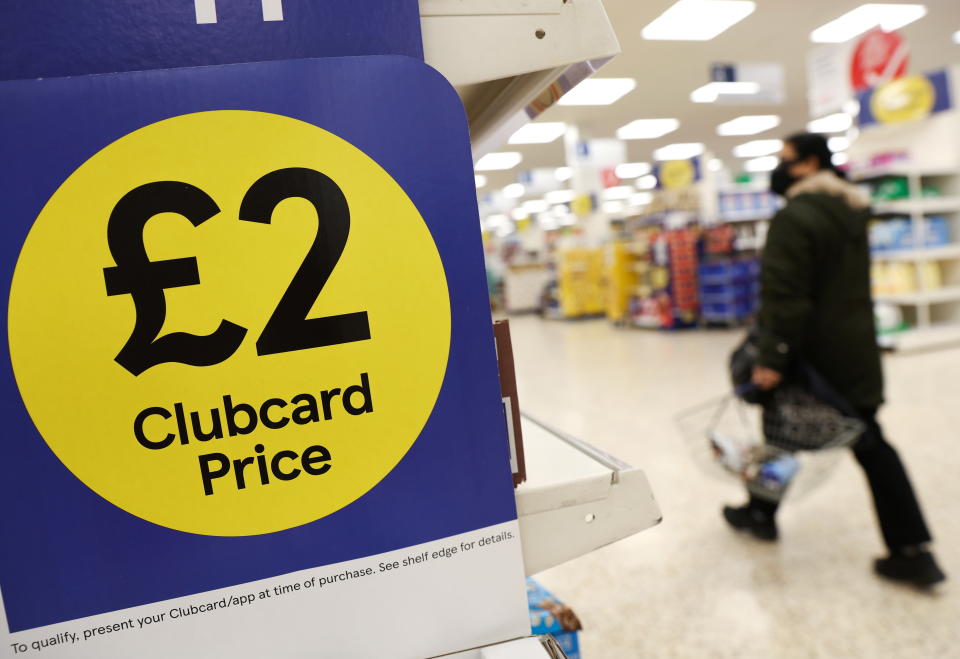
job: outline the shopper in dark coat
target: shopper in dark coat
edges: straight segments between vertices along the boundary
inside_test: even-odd
[[[759,356],[752,381],[761,389],[771,390],[780,384],[799,358],[814,368],[861,418],[868,428],[853,450],[866,474],[871,488],[881,529],[891,555],[875,561],[875,572],[885,577],[928,587],[945,579],[927,545],[932,540],[906,472],[896,451],[885,439],[875,417],[883,399],[883,376],[873,314],[867,224],[871,216],[867,197],[834,168],[826,139],[819,135],[799,134],[786,139],[779,166],[770,178],[773,191],[787,198],[786,206],[772,221],[762,260]],[[725,507],[724,514],[730,524],[763,539],[774,540],[778,535],[775,519],[777,504],[751,495],[750,503],[740,508]]]

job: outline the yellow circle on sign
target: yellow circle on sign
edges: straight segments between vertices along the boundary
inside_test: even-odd
[[[348,142],[311,124],[278,115],[245,111],[213,111],[181,116],[146,126],[110,144],[77,169],[49,200],[29,233],[15,269],[9,307],[9,336],[14,373],[29,413],[47,444],[74,475],[111,503],[150,522],[190,533],[224,536],[265,534],[309,523],[341,509],[368,492],[394,468],[419,436],[436,402],[446,371],[451,329],[449,298],[442,261],[426,224],[405,192],[376,162]],[[118,355],[131,340],[141,355],[187,357],[186,363],[165,360],[140,370]],[[226,323],[240,327],[216,347],[207,339],[186,339],[194,348],[159,349],[185,333],[204,338]],[[337,199],[340,190],[349,212],[348,236],[337,259]],[[194,200],[194,223],[176,212],[155,212],[185,195]],[[327,181],[319,206],[300,194],[303,181]],[[307,302],[301,309],[283,299],[295,278]],[[263,330],[281,305],[286,315],[269,338]],[[157,338],[130,339],[152,323],[163,323]],[[325,283],[313,263],[333,266]],[[338,317],[319,331],[312,319]],[[265,175],[275,183],[249,192]],[[370,339],[362,333],[364,311]]]
[[[884,124],[899,123],[923,119],[930,115],[936,103],[936,91],[933,84],[927,77],[920,75],[913,75],[894,80],[883,85],[875,92],[871,100],[871,110],[879,122]]]
[[[695,180],[695,170],[692,162],[688,160],[666,161],[661,165],[660,176],[660,181],[663,188],[668,189],[676,189],[685,188],[692,184]]]

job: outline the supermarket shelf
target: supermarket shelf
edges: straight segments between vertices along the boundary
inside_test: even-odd
[[[908,330],[887,336],[895,349],[901,352],[907,352],[929,350],[955,345],[960,345],[960,323]]]
[[[931,214],[960,212],[960,197],[930,197],[919,199],[908,199],[875,203],[873,209],[877,214],[886,215],[898,215]]]
[[[748,213],[726,213],[720,216],[719,223],[727,223],[731,224],[740,223],[749,223],[767,221],[771,220],[777,211],[773,210],[766,212],[751,211]]]
[[[960,243],[941,246],[910,250],[901,250],[881,252],[874,252],[872,256],[874,261],[900,262],[927,261],[933,261],[955,259],[960,259]]]
[[[863,182],[880,179],[894,177],[919,177],[923,178],[947,176],[953,176],[957,174],[956,170],[914,170],[907,166],[900,165],[895,167],[864,170],[852,172],[852,180],[859,182]]]
[[[661,512],[644,473],[578,440],[563,434],[523,414],[521,422],[528,480],[517,488],[517,501],[526,573],[532,575],[657,525],[661,520]]]
[[[940,303],[960,301],[960,286],[952,286],[928,291],[922,291],[911,293],[880,295],[875,296],[875,301],[910,306],[919,306]]]

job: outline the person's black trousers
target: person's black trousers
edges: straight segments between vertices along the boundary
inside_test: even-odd
[[[871,489],[879,523],[887,547],[893,551],[906,547],[931,542],[931,537],[909,478],[896,450],[886,440],[876,418],[877,409],[859,411],[860,417],[868,425],[865,433],[853,447],[854,454],[865,473]],[[751,495],[750,506],[772,517],[780,504]]]

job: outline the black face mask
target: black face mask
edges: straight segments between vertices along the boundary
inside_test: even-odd
[[[788,190],[800,180],[796,177],[792,176],[788,170],[798,161],[792,160],[782,160],[771,174],[770,184],[770,188],[772,192],[782,197],[786,197]]]

